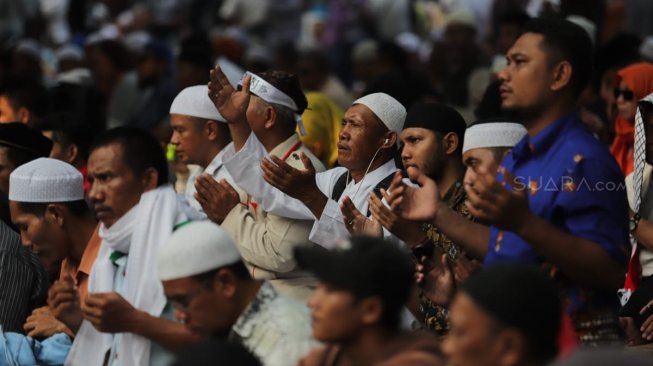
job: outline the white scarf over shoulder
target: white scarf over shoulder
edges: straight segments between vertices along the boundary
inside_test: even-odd
[[[158,260],[159,248],[170,236],[176,224],[184,219],[178,206],[177,196],[172,186],[166,185],[143,194],[139,203],[108,229],[103,224],[100,229],[102,242],[97,258],[92,268],[88,285],[88,293],[114,291],[115,267],[109,257],[115,250],[128,254],[124,292],[125,299],[136,308],[156,317],[160,316],[166,304],[166,300],[158,274]],[[97,332],[90,322],[84,320],[76,336],[69,354],[64,365],[78,365],[99,366],[103,364],[106,351],[112,346],[113,334]],[[140,366],[149,364],[151,342],[147,339],[133,333],[123,333],[121,347],[121,366]]]

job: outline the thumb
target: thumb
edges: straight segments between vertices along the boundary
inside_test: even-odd
[[[313,174],[315,173],[315,169],[312,162],[308,156],[307,157],[303,151],[301,154],[301,159],[306,171],[311,172],[309,173]]]
[[[75,280],[72,276],[72,275],[68,273],[67,275],[66,273],[62,279],[63,282],[72,286],[75,286]]]
[[[243,77],[242,87],[242,91],[247,94],[249,94],[252,77],[250,74],[246,74],[244,78]]]
[[[429,178],[422,172],[418,169],[414,167],[409,167],[407,170],[408,175],[411,180],[417,182],[417,184],[421,187],[422,187],[434,181]]]

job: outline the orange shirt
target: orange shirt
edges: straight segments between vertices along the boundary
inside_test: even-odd
[[[99,224],[98,224],[87,244],[78,267],[74,266],[66,257],[61,263],[60,280],[67,274],[70,274],[76,281],[78,288],[80,299],[85,299],[88,292],[88,280],[92,266],[96,258],[102,241],[99,235]]]

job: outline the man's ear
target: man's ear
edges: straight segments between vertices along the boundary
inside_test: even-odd
[[[555,66],[553,70],[553,80],[551,86],[551,91],[559,91],[566,87],[568,87],[570,82],[573,71],[571,64],[567,61],[562,61]]]
[[[363,324],[370,325],[379,324],[383,313],[383,305],[382,300],[378,297],[370,297],[362,300],[357,305],[361,312],[361,320]]]
[[[274,127],[276,123],[277,113],[275,109],[272,106],[268,105],[264,108],[263,114],[264,112],[265,123],[264,125],[266,129],[270,129]]]
[[[447,155],[450,155],[456,152],[459,147],[459,143],[460,143],[459,137],[456,133],[452,132],[449,132],[443,136],[442,141],[443,146],[444,150]]]
[[[71,144],[67,147],[65,155],[66,157],[66,162],[67,162],[72,165],[74,165],[74,162],[78,159],[79,155],[79,147],[75,144]]]
[[[390,131],[384,135],[382,147],[386,148],[389,147],[394,147],[397,142],[397,133],[394,131]]]
[[[515,329],[509,328],[501,331],[495,338],[495,346],[497,347],[499,364],[507,366],[516,365],[524,362],[524,356],[527,350],[526,349],[527,345],[525,339],[522,334]]]
[[[143,182],[144,191],[147,191],[155,189],[158,185],[159,176],[158,175],[158,171],[151,167],[147,169],[143,175],[142,184]]]
[[[60,227],[63,227],[64,223],[64,210],[65,210],[61,204],[51,203],[47,205],[44,215],[46,219]]]
[[[209,140],[210,141],[214,141],[218,139],[218,128],[217,123],[220,123],[219,122],[212,120],[208,120],[205,124],[204,130],[205,128],[206,135]]]
[[[234,297],[237,287],[237,278],[233,272],[226,268],[222,268],[215,273],[213,280],[212,288],[220,293],[224,297],[230,299]]]
[[[22,122],[20,123],[28,124],[31,118],[31,113],[28,109],[24,107],[20,107],[17,112],[16,114],[17,118],[17,121]]]

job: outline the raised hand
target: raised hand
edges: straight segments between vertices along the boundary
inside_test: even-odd
[[[195,197],[198,201],[209,219],[214,222],[220,224],[234,207],[241,201],[238,193],[227,181],[223,179],[219,182],[215,181],[212,176],[206,174],[202,174],[195,180],[195,187],[197,191]]]
[[[401,218],[383,203],[381,199],[374,193],[371,193],[368,199],[369,208],[372,215],[373,219],[377,221],[390,232],[406,243],[411,246],[423,242],[425,235],[421,228],[422,224],[415,221],[409,221]],[[381,193],[387,202],[390,198],[390,194],[382,188]]]
[[[268,159],[264,158],[261,163],[261,167],[263,171],[263,177],[266,182],[280,190],[289,196],[293,197],[305,202],[311,198],[317,188],[315,181],[315,169],[309,158],[303,152],[300,156],[306,170],[295,169],[284,161],[277,157],[272,155]]]
[[[226,119],[228,123],[239,123],[246,122],[246,112],[249,104],[250,96],[249,89],[250,91],[251,76],[247,75],[243,80],[242,85],[242,90],[238,91],[233,88],[218,64],[214,69],[210,71],[210,80],[208,84],[208,93],[209,97],[213,102],[220,114]]]
[[[381,224],[377,221],[373,219],[369,219],[356,208],[350,197],[345,196],[340,206],[346,228],[353,235],[365,235],[379,238],[383,236],[383,230]]]
[[[442,254],[437,263],[431,261],[426,257],[422,257],[416,268],[416,280],[423,290],[424,295],[428,298],[435,304],[443,306],[448,306],[453,297],[455,290],[454,274],[448,262],[446,254]]]
[[[429,178],[416,168],[410,166],[407,170],[408,176],[420,186],[416,188],[406,186],[402,181],[401,173],[397,172],[389,188],[390,193],[386,199],[394,212],[398,214],[401,218],[408,220],[423,222],[433,222],[441,205],[438,188],[435,182]]]
[[[512,186],[512,191],[507,190],[504,184],[500,183],[495,179],[495,175],[481,168],[477,172],[478,179],[470,183],[465,183],[465,189],[468,197],[467,206],[474,217],[480,221],[493,225],[499,228],[517,233],[523,228],[523,224],[531,212],[528,207],[528,191],[525,184],[518,182],[516,178],[503,167],[499,167],[499,171],[503,176],[505,181]]]

